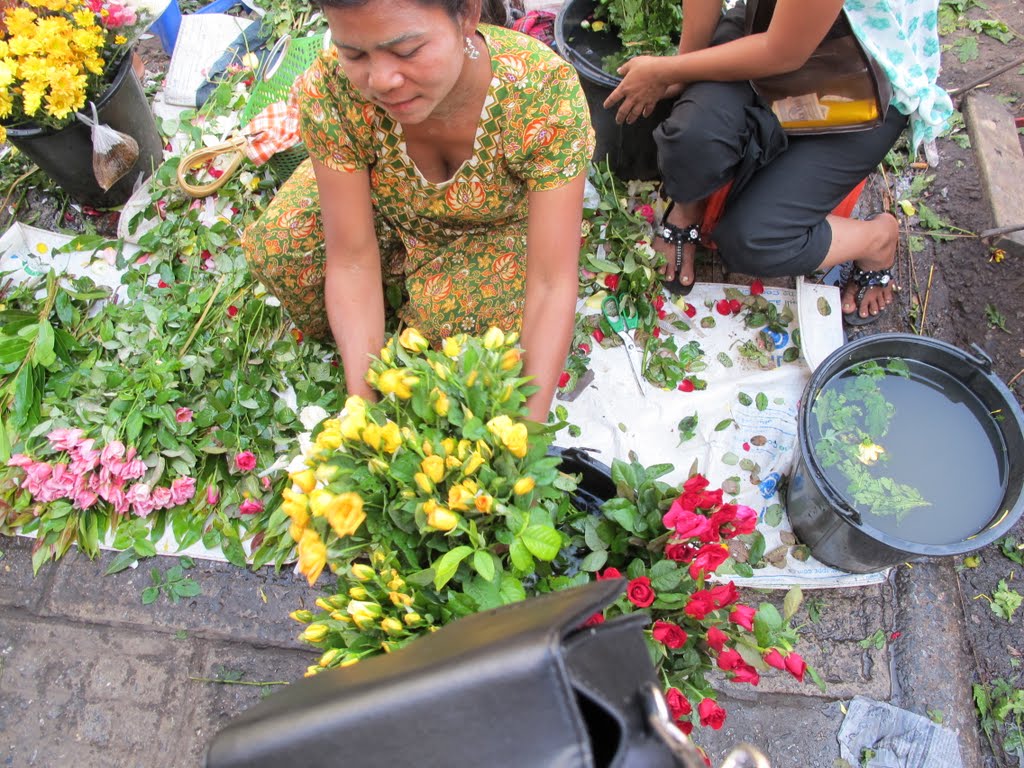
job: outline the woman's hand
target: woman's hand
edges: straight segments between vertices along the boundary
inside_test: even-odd
[[[618,72],[622,77],[622,81],[604,102],[604,107],[610,109],[620,103],[616,116],[616,123],[633,123],[639,118],[649,116],[653,111],[657,102],[669,95],[669,88],[674,84],[664,76],[665,57],[639,56],[628,61],[619,68]]]

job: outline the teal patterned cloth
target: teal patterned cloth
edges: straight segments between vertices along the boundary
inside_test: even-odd
[[[910,119],[913,153],[923,144],[930,163],[934,163],[934,140],[943,132],[953,111],[951,98],[937,83],[940,66],[940,47],[938,33],[938,0],[845,0],[844,7],[854,33],[865,49],[885,70],[893,87],[892,104]]]

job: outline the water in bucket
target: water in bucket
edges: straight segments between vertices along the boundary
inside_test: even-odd
[[[832,377],[820,390],[811,409],[816,430],[809,441],[827,482],[860,514],[865,524],[906,542],[943,545],[964,542],[990,524],[1006,491],[1007,453],[995,421],[1001,415],[990,414],[978,398],[955,377],[923,362],[893,358],[880,358],[858,362]]]

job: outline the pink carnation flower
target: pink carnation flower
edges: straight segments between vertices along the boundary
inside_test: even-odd
[[[57,429],[49,433],[47,437],[51,445],[55,450],[62,451],[68,451],[80,443],[85,434],[82,429],[74,428],[68,429]]]
[[[237,454],[234,459],[235,467],[239,470],[244,472],[255,469],[257,462],[255,455],[249,451],[244,451]]]
[[[187,502],[192,499],[195,494],[196,486],[196,482],[194,478],[190,477],[180,477],[173,481],[170,489],[172,506],[176,506]]]
[[[239,512],[244,515],[256,514],[263,511],[264,506],[261,500],[249,498],[243,501],[239,508]]]

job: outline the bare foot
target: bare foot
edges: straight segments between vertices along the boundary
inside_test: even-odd
[[[877,258],[861,258],[855,264],[865,271],[891,269],[895,263],[899,229],[897,219],[890,214],[884,213],[866,221],[858,222],[862,228],[863,236],[872,240],[869,251],[874,254],[885,254]],[[858,312],[857,301],[858,285],[851,279],[842,289],[842,311],[845,316],[857,311],[861,318],[876,316],[892,303],[899,288],[893,280],[884,286],[872,286],[865,291]]]

